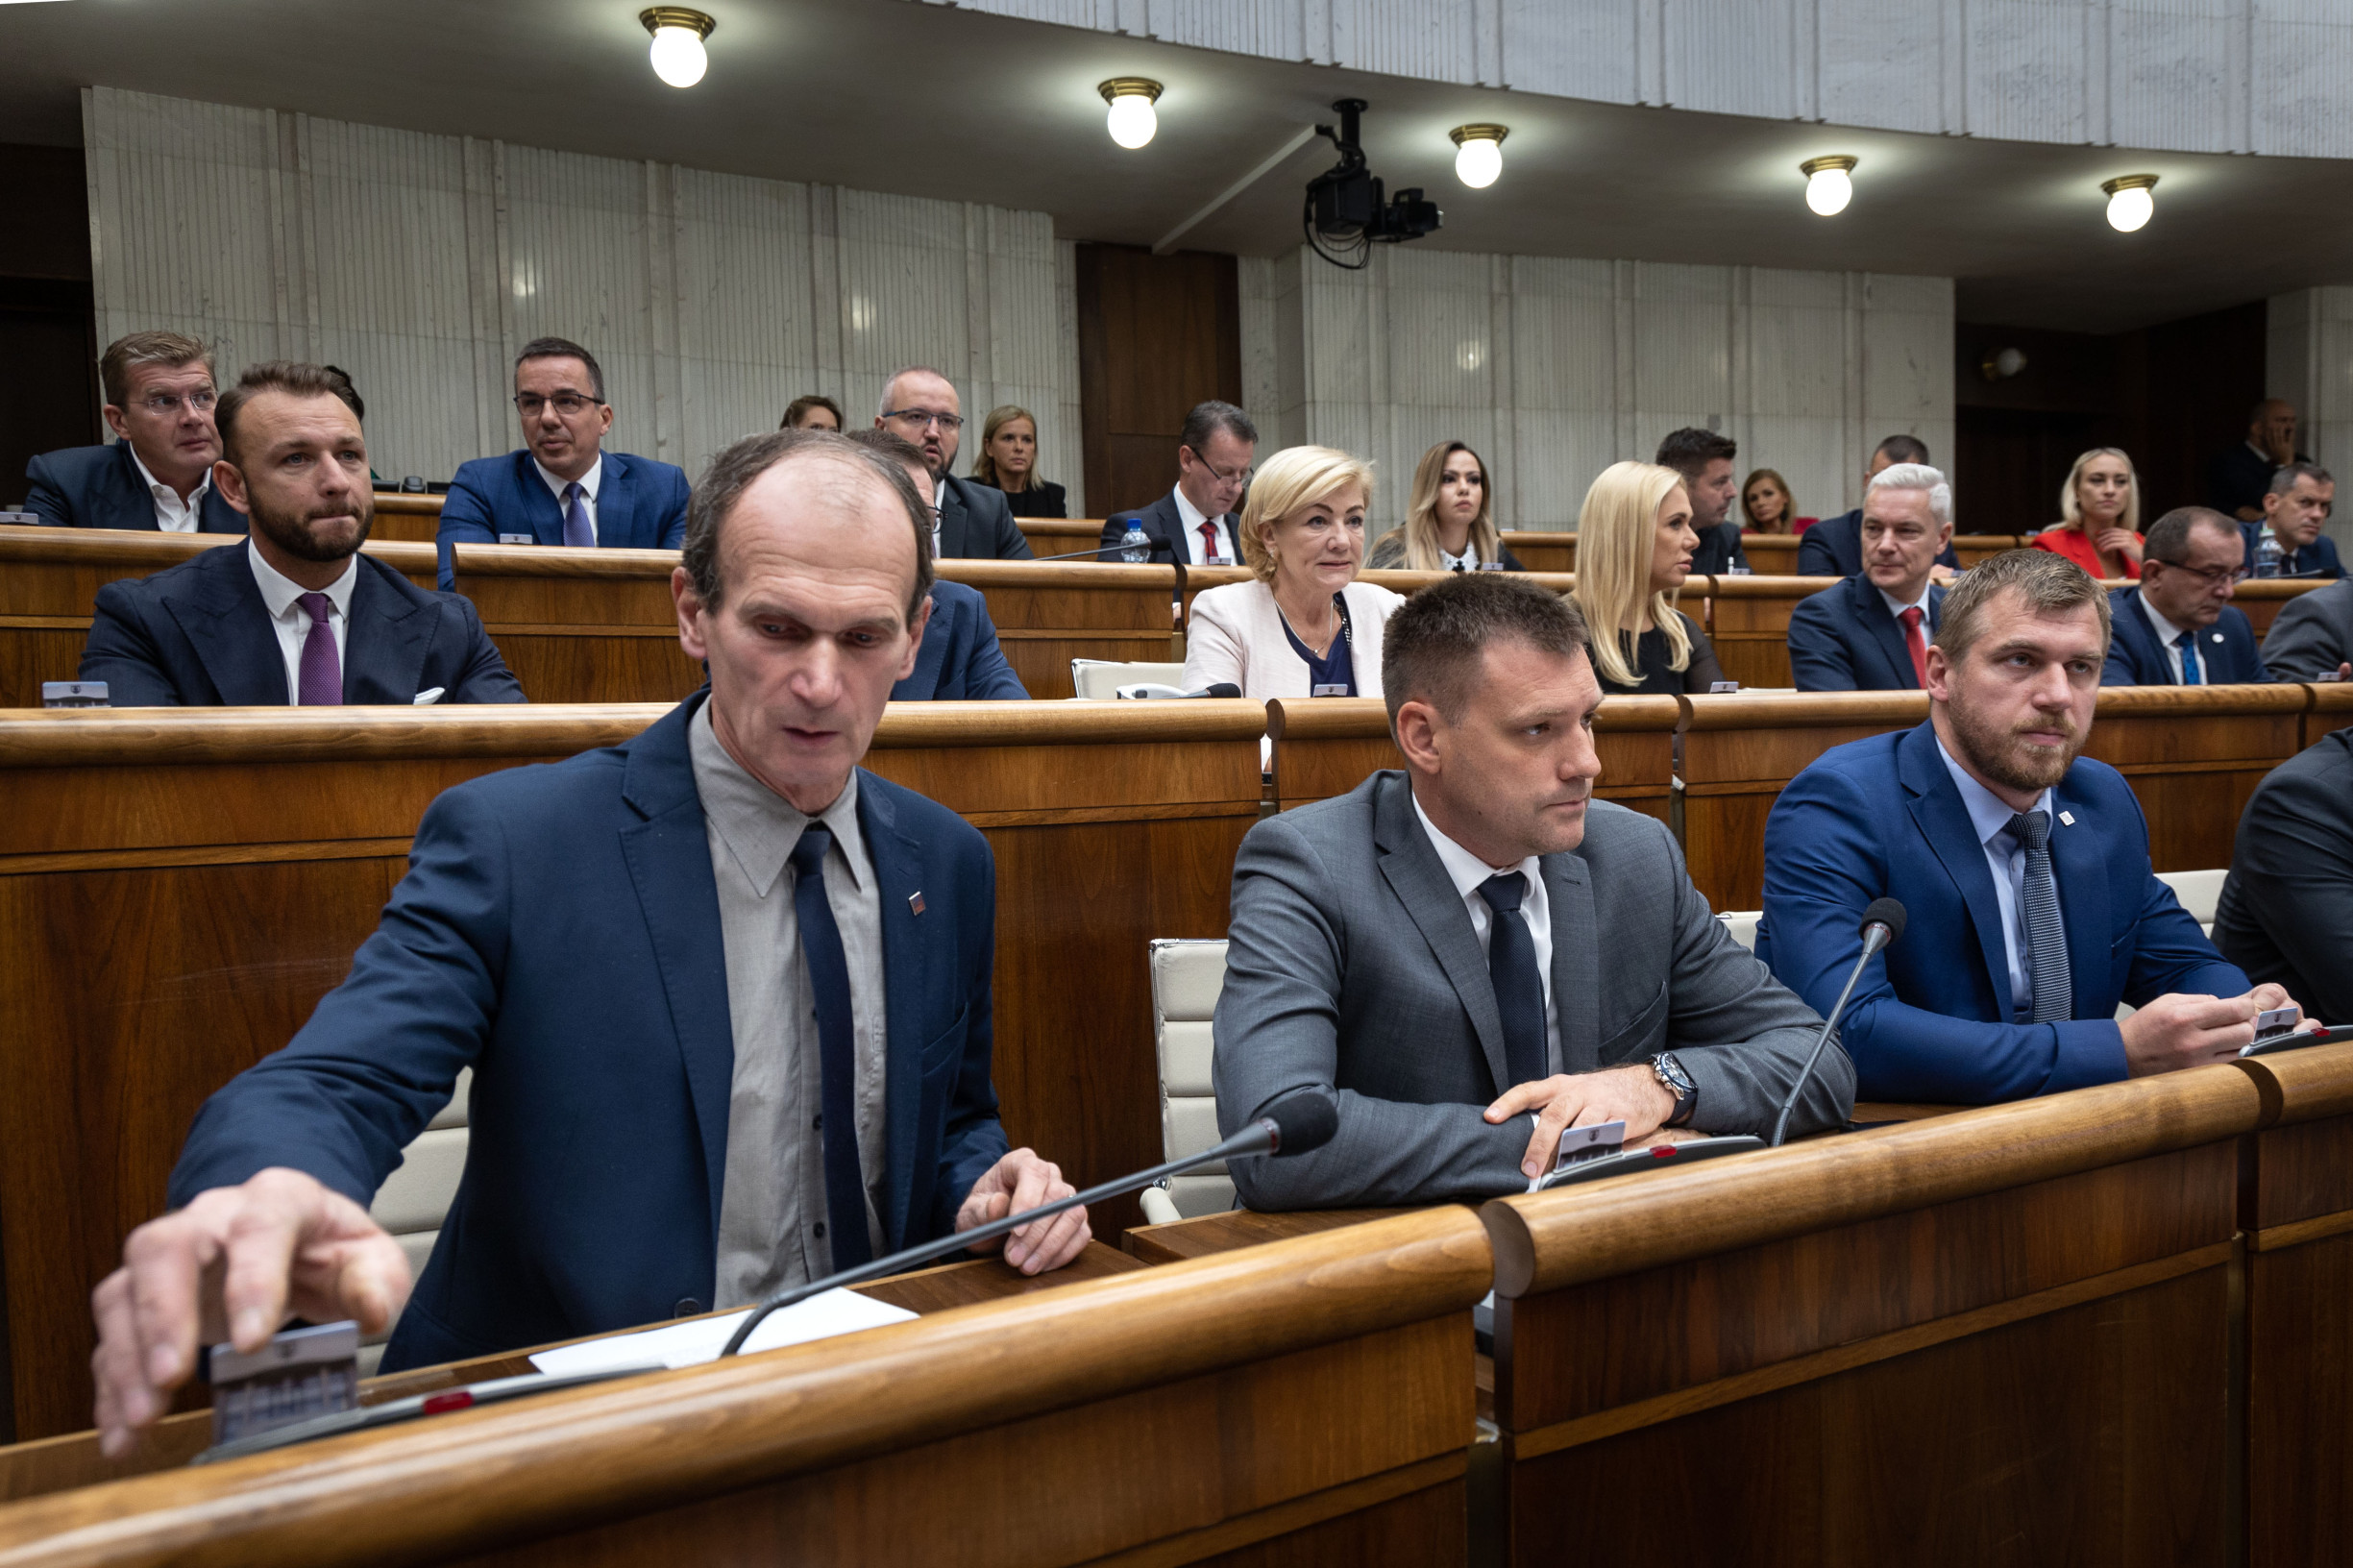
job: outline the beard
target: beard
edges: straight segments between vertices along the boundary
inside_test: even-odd
[[[2064,777],[2088,739],[2088,732],[2076,728],[2071,718],[2040,718],[2032,723],[2036,728],[2065,727],[2065,739],[2056,747],[2027,743],[2022,729],[2003,728],[1976,715],[1961,703],[1950,703],[1945,708],[1960,751],[1978,773],[2009,789],[2037,792],[2056,785]]]
[[[298,559],[328,565],[350,557],[364,544],[372,528],[373,502],[371,493],[356,496],[349,511],[356,517],[357,527],[347,533],[339,529],[324,537],[310,526],[321,518],[342,516],[344,511],[282,510],[267,503],[249,488],[250,525],[282,551]]]

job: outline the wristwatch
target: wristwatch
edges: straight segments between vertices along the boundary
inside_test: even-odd
[[[1674,1110],[1661,1125],[1681,1126],[1687,1122],[1696,1106],[1696,1084],[1672,1053],[1661,1053],[1650,1058],[1650,1066],[1658,1083],[1675,1096]]]

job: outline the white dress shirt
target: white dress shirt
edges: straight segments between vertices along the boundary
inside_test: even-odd
[[[1892,616],[1896,618],[1900,628],[1902,615],[1905,610],[1917,607],[1922,611],[1922,633],[1924,641],[1932,630],[1929,620],[1933,579],[1924,584],[1917,600],[1909,602],[1899,600],[1882,589],[1877,590]]]
[[[1992,872],[2003,934],[2014,1020],[2031,1019],[2033,996],[2031,971],[2022,921],[2026,846],[2009,830],[2014,809],[1963,770],[1938,739],[1939,753],[1960,794]],[[2067,829],[2058,817],[2052,790],[2046,789],[2031,807],[2049,814],[2052,838]]]
[[[1219,557],[1215,564],[1229,566],[1241,564],[1237,552],[1238,545],[1221,520],[1211,520],[1192,503],[1179,485],[1171,491],[1185,535],[1189,564],[1197,566],[1212,564],[1205,553],[1205,541],[1199,530],[1206,522],[1216,521]]]
[[[135,447],[131,449],[134,461],[152,497],[159,528],[166,532],[191,533],[199,531],[203,500],[210,489],[211,478],[208,467],[204,477],[184,502],[172,488],[157,479],[139,457]]]
[[[285,666],[288,705],[300,705],[300,661],[313,623],[298,601],[307,590],[268,565],[249,536],[248,558],[259,592],[272,620]],[[348,557],[343,575],[324,591],[331,604],[328,622],[336,649],[338,674],[344,671],[351,601],[356,581],[357,556]]]
[[[1547,1044],[1547,1073],[1560,1073],[1562,1058],[1553,986],[1549,897],[1540,873],[1538,857],[1532,856],[1500,872],[1436,828],[1415,796],[1414,809],[1421,825],[1464,903],[1483,955],[1488,951],[1494,913],[1478,889],[1496,875],[1517,870],[1527,881],[1520,911],[1530,934],[1543,989]]]
[[[2188,628],[2176,626],[2155,609],[2145,591],[2135,598],[2146,619],[2156,633],[2169,664],[2173,684],[2185,684],[2182,651],[2175,642]],[[2208,684],[2202,657],[2197,684]]]
[[[601,479],[602,458],[601,453],[578,481],[583,490],[583,502],[592,532],[600,541],[598,498]],[[568,483],[553,474],[534,457],[533,463],[543,480],[556,497],[559,518],[568,515],[564,493]]]

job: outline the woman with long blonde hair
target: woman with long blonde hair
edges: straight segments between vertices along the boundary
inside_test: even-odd
[[[1482,457],[1464,442],[1449,441],[1431,447],[1417,465],[1405,524],[1377,541],[1366,563],[1369,569],[1405,569],[1420,571],[1526,570],[1502,541],[1492,520],[1492,488]]]
[[[1363,557],[1363,519],[1373,493],[1370,464],[1336,449],[1309,446],[1282,450],[1256,471],[1236,530],[1252,580],[1208,588],[1194,597],[1188,627],[1184,684],[1189,691],[1230,682],[1246,698],[1381,697],[1382,627],[1405,599],[1386,589],[1357,580]]]
[[[1706,692],[1725,677],[1703,628],[1675,605],[1699,546],[1686,481],[1674,469],[1624,460],[1605,469],[1590,486],[1578,521],[1578,576],[1573,596],[1587,621],[1596,674],[1606,692],[1655,695]]]
[[[1066,492],[1062,485],[1041,480],[1037,476],[1038,433],[1036,417],[1018,405],[996,406],[986,418],[971,473],[972,478],[1005,493],[1009,509],[1015,517],[1063,518],[1066,515]]]
[[[2059,495],[2063,520],[2046,528],[2029,542],[2033,547],[2064,555],[2096,578],[2139,578],[2143,551],[2137,475],[2127,454],[2115,448],[2095,448],[2078,455]]]

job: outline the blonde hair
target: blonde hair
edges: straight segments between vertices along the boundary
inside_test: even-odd
[[[1636,630],[1647,603],[1650,618],[1665,636],[1670,649],[1668,668],[1679,673],[1688,668],[1692,645],[1672,593],[1650,590],[1659,510],[1670,492],[1687,485],[1682,476],[1672,468],[1623,460],[1603,471],[1589,489],[1579,517],[1576,584],[1572,592],[1591,629],[1590,653],[1599,672],[1613,684],[1634,685],[1640,682]]]
[[[1787,482],[1778,472],[1768,468],[1758,468],[1752,471],[1741,484],[1739,503],[1742,518],[1750,531],[1788,533],[1794,530],[1798,506]],[[1749,493],[1760,479],[1769,480],[1778,489],[1784,502],[1783,512],[1778,524],[1770,530],[1758,523],[1749,504]]]
[[[1302,446],[1283,449],[1257,469],[1241,511],[1238,531],[1244,563],[1260,581],[1271,581],[1276,574],[1276,558],[1260,535],[1262,527],[1276,525],[1348,486],[1359,487],[1368,509],[1374,493],[1371,463],[1331,447]]]
[[[1447,461],[1458,452],[1469,455],[1478,467],[1481,480],[1480,507],[1470,526],[1469,546],[1483,562],[1500,559],[1500,540],[1492,519],[1492,487],[1483,458],[1464,442],[1451,441],[1433,446],[1418,463],[1413,477],[1409,503],[1403,527],[1406,569],[1420,571],[1443,570],[1435,513]]]
[[[1038,421],[1029,411],[1017,405],[1007,404],[993,409],[984,422],[979,449],[971,470],[971,477],[983,483],[1001,490],[1007,489],[998,474],[990,445],[1005,425],[1016,419],[1027,420],[1031,424],[1034,440],[1038,432]],[[1024,478],[1024,489],[1037,486],[1037,454],[1033,453],[1032,468]]]
[[[2120,522],[2128,531],[2140,532],[2141,495],[2137,472],[2128,455],[2119,449],[2102,447],[2086,451],[2076,458],[2063,485],[2060,498],[2061,513],[2066,527],[2081,528],[2083,520],[2078,492],[2079,481],[2084,469],[2093,459],[2104,456],[2117,458],[2126,468],[2129,483],[2126,505]]]

